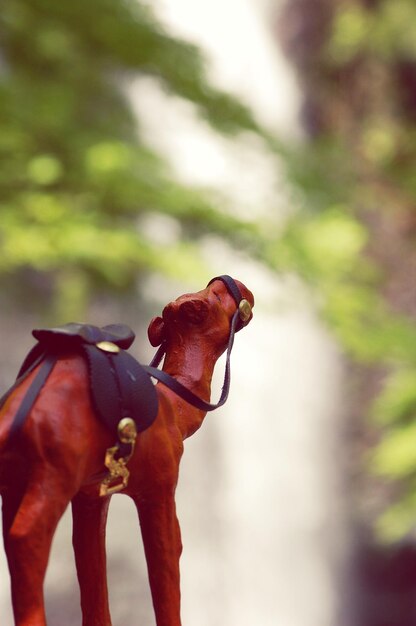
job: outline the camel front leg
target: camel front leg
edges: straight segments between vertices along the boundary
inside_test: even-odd
[[[109,608],[106,567],[105,533],[110,497],[88,496],[79,492],[72,501],[73,531],[73,545],[75,556],[77,572],[80,589],[83,626],[111,626],[111,620]]]
[[[170,493],[161,493],[152,499],[140,500],[134,498],[138,511],[148,569],[149,578],[157,626],[181,626],[180,611],[180,584],[179,561],[182,549],[180,529],[176,514],[174,495],[171,491]]]

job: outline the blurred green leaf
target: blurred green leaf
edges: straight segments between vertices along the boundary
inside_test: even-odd
[[[402,425],[390,431],[389,436],[384,438],[373,453],[371,464],[373,469],[377,474],[393,478],[403,478],[413,473],[416,465],[416,423],[409,423],[411,424]]]
[[[413,537],[415,533],[416,495],[416,490],[413,485],[409,485],[409,488],[397,503],[386,510],[379,518],[376,523],[376,533],[379,540],[383,542],[390,543],[396,542],[403,539],[403,537],[411,535]]]
[[[416,419],[416,368],[412,369],[400,369],[389,376],[380,394],[377,398],[373,408],[372,414],[375,421],[383,426],[405,423],[412,419]]]

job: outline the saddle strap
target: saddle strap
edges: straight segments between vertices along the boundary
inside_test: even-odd
[[[0,399],[0,409],[3,407],[9,397],[12,393],[28,376],[41,362],[46,354],[43,349],[39,350],[36,348],[40,348],[39,344],[37,344],[26,358],[24,364],[21,368],[14,383],[3,395]],[[29,356],[31,357],[29,360]]]
[[[35,378],[29,387],[15,415],[8,435],[9,441],[12,441],[22,426],[26,418],[53,368],[57,360],[57,355],[53,353],[49,353],[45,357],[39,370]],[[33,368],[37,364],[35,361]]]
[[[116,379],[120,388],[120,395],[125,405],[123,409],[127,417],[131,417],[135,419],[138,433],[148,428],[156,418],[158,411],[158,395],[154,386],[150,378],[143,365],[139,362],[129,353],[125,351],[121,351],[117,354],[112,354],[110,358],[115,369]],[[140,407],[139,414],[136,414],[139,406]]]
[[[158,397],[154,387],[143,366],[128,353],[124,351],[115,354],[102,351],[93,345],[83,344],[82,349],[87,361],[89,372],[91,394],[94,407],[97,413],[106,423],[110,430],[114,430],[117,421],[123,417],[131,417],[135,421],[138,433],[151,426],[157,415],[158,407]]]

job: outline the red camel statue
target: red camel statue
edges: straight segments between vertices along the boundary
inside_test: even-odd
[[[18,383],[7,397],[0,412],[0,490],[3,501],[3,526],[4,540],[11,578],[13,608],[16,626],[45,626],[43,584],[53,536],[57,525],[68,504],[72,502],[73,526],[73,543],[81,595],[83,626],[111,626],[106,575],[105,532],[107,513],[112,491],[109,480],[103,482],[103,461],[114,442],[114,435],[97,417],[91,400],[86,362],[78,352],[57,360],[20,429],[17,437],[9,438],[11,425],[41,365],[37,365],[22,382]],[[183,399],[163,381],[155,385],[158,401],[157,415],[151,426],[131,437],[128,423],[121,441],[132,442],[131,455],[126,461],[130,474],[121,491],[133,499],[138,511],[157,626],[181,626],[180,603],[179,560],[182,548],[180,530],[175,510],[175,491],[184,439],[190,436],[201,426],[207,410],[193,406]],[[166,351],[163,370],[206,403],[209,397],[214,364],[227,347],[230,353],[235,326],[248,324],[254,302],[252,293],[241,283],[231,279],[233,288],[220,276],[198,293],[184,295],[166,306],[161,317],[156,317],[149,323],[148,336],[153,347],[163,343]],[[239,307],[242,320],[235,321]]]

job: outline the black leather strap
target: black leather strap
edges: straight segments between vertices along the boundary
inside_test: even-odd
[[[123,415],[125,417],[132,417],[136,423],[137,431],[140,432],[148,428],[156,418],[158,411],[158,397],[153,384],[143,365],[142,365],[127,352],[121,350],[119,353],[110,355],[110,359],[116,375],[116,379],[120,388],[119,393],[121,399]]]
[[[215,281],[219,280],[223,282],[232,296],[236,304],[238,310],[240,303],[243,298],[241,293],[237,285],[232,277],[228,275],[222,275],[215,277],[209,281],[208,286]],[[236,333],[246,324],[239,318],[236,325]]]
[[[26,418],[53,368],[57,360],[57,355],[53,353],[48,353],[42,363],[37,373],[35,378],[29,387],[14,417],[9,434],[9,441],[13,441],[12,440],[23,425]]]
[[[115,376],[111,369],[112,364],[110,358],[110,354],[100,350],[93,345],[83,343],[82,348],[83,354],[85,355],[88,368],[91,393],[91,397],[95,411],[104,421],[110,430],[113,430],[114,426],[113,420],[115,416],[121,415],[121,407],[120,396]],[[101,390],[101,393],[95,393],[91,390]]]
[[[0,410],[6,402],[8,398],[11,394],[40,363],[44,357],[44,349],[39,349],[39,343],[30,352],[20,370],[18,374],[15,382],[6,392],[0,399]]]
[[[157,368],[162,360],[166,352],[166,343],[164,340],[162,343],[155,354],[149,365],[151,367]]]
[[[222,275],[215,277],[209,281],[208,286],[217,280],[221,280],[226,286],[229,292],[235,300],[237,307],[238,307],[242,299],[241,293],[238,287],[233,278],[228,275]]]
[[[97,414],[107,425],[110,430],[117,428],[118,421],[123,417],[130,417],[135,421],[138,433],[151,426],[157,415],[158,409],[158,398],[154,386],[151,381],[143,366],[128,353],[122,350],[117,353],[105,352],[92,345],[83,344],[82,349],[87,361],[89,372],[90,388],[93,405]]]

